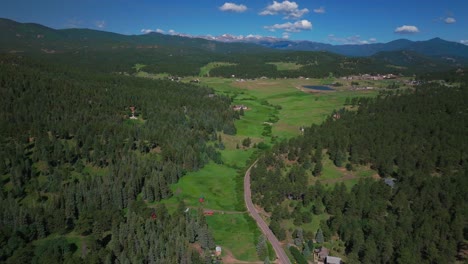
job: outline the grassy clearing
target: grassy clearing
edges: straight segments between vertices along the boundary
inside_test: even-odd
[[[133,68],[137,71],[135,72],[141,72],[139,71],[147,65],[136,63],[138,64],[135,64]]]
[[[212,62],[200,68],[200,71],[199,76],[202,77],[209,77],[209,74],[212,68],[213,69],[219,67],[225,66],[236,65],[236,64],[225,62]]]
[[[170,75],[167,73],[157,73],[157,74],[145,72],[143,71],[138,71],[135,76],[138,77],[146,78],[157,79],[163,79],[168,77]]]
[[[187,206],[196,207],[200,205],[199,200],[200,196],[204,196],[205,200],[203,207],[216,210],[234,211],[236,210],[236,206],[239,202],[235,188],[235,178],[237,174],[236,170],[227,166],[216,164],[211,162],[202,169],[198,171],[189,173],[180,179],[179,182],[171,186],[174,196],[164,201],[164,203],[170,207],[176,207],[180,200],[184,201]]]
[[[291,70],[295,70],[299,69],[304,65],[296,64],[298,63],[282,62],[271,62],[267,64],[271,64],[276,66],[278,71]]]
[[[212,229],[216,244],[231,251],[237,259],[245,261],[257,261],[258,257],[255,248],[256,239],[260,233],[258,230],[256,225],[247,213],[242,214],[216,214],[207,218],[207,223]]]

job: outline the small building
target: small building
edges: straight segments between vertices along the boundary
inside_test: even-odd
[[[337,120],[341,118],[341,117],[340,113],[336,113],[334,114],[333,115],[333,119]]]
[[[204,215],[206,216],[210,216],[214,215],[214,212],[212,211],[204,211]]]
[[[220,256],[222,252],[222,250],[220,246],[216,246],[215,251],[216,256]]]
[[[243,110],[247,110],[248,108],[244,105],[235,105],[234,107],[233,105],[233,110],[236,111]]]
[[[341,264],[342,262],[341,258],[337,257],[330,256],[326,257],[325,263],[328,264]]]
[[[394,188],[395,184],[395,180],[397,179],[391,178],[385,178],[384,181],[384,183],[392,188]]]

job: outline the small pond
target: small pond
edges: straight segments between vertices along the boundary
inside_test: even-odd
[[[316,90],[327,91],[335,90],[327,86],[313,85],[306,85],[302,87],[304,87],[304,88]]]

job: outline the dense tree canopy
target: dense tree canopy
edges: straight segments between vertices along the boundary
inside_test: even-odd
[[[278,205],[287,198],[301,201],[305,205],[313,202],[313,214],[327,213],[330,217],[328,221],[322,223],[323,235],[327,240],[336,235],[345,243],[346,253],[350,260],[357,260],[364,263],[447,263],[455,261],[459,247],[468,237],[467,215],[468,163],[468,140],[468,112],[466,106],[468,98],[468,87],[464,84],[460,87],[441,87],[427,84],[412,91],[383,92],[376,99],[362,98],[349,101],[357,110],[340,110],[321,125],[306,128],[303,136],[280,143],[262,158],[252,172],[252,190],[255,201],[266,209],[273,211],[272,221],[292,217],[296,220],[300,211],[296,210],[289,215]],[[317,165],[321,168],[323,152],[338,166],[349,165],[350,170],[353,164],[370,165],[382,177],[395,179],[395,184],[392,188],[380,180],[369,179],[362,180],[349,191],[343,184],[336,184],[334,188],[326,190],[320,183],[307,187],[308,177],[319,176]],[[288,169],[285,163],[296,164]]]
[[[197,241],[206,249],[215,247],[202,213],[197,216],[181,213],[186,208],[182,205],[175,214],[170,214],[164,206],[156,204],[154,209],[148,209],[145,202],[156,202],[171,195],[169,184],[174,183],[188,171],[199,169],[211,159],[220,163],[219,155],[215,148],[206,144],[209,140],[216,140],[218,131],[232,129],[234,114],[230,107],[230,99],[222,96],[207,96],[214,92],[208,88],[166,81],[156,81],[106,74],[94,74],[88,71],[58,63],[54,65],[18,56],[1,56],[0,61],[0,176],[2,188],[0,192],[0,261],[46,263],[60,263],[67,261],[138,263],[190,263],[197,260],[198,252],[192,256],[190,244]],[[135,106],[135,119],[131,119],[130,106]],[[77,243],[75,237],[83,237]],[[19,261],[27,257],[27,261]]]

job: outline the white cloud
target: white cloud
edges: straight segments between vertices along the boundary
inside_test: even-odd
[[[247,8],[245,5],[232,3],[228,2],[226,2],[220,7],[218,8],[222,11],[228,11],[242,13],[240,12],[244,12],[248,9]]]
[[[282,38],[285,39],[289,39],[290,35],[290,33],[288,32],[283,32],[282,34]]]
[[[321,8],[313,9],[314,13],[316,13],[321,14],[326,13],[325,8],[323,7],[319,7]]]
[[[468,45],[468,40],[460,40],[460,44],[461,43],[465,45]]]
[[[283,30],[287,32],[299,32],[303,30],[311,30],[312,28],[312,24],[310,21],[306,20],[300,20],[302,21],[297,21],[293,23],[289,22],[281,24],[277,24],[270,26],[266,26],[263,28],[270,30],[270,31]]]
[[[103,20],[99,21],[97,21],[95,22],[95,26],[100,29],[101,29],[105,28],[106,24],[107,23]]]
[[[145,34],[147,34],[153,32],[162,33],[160,34],[164,33],[164,30],[157,28],[159,29],[153,30],[155,29],[141,29],[140,31]]]
[[[397,27],[394,31],[395,33],[404,34],[411,34],[418,33],[419,31],[419,30],[416,26],[408,25],[402,25],[404,26]]]
[[[176,34],[175,30],[171,29],[168,31],[169,34],[174,35]]]
[[[350,45],[375,43],[378,40],[375,38],[369,38],[368,40],[362,39],[361,39],[360,35],[355,35],[347,37],[338,37],[333,34],[329,34],[331,35],[328,35],[328,41],[331,42],[341,44],[346,44]]]
[[[267,6],[263,11],[258,14],[263,15],[274,15],[281,14],[285,16],[284,18],[287,19],[298,19],[309,12],[308,8],[300,9],[297,3],[295,2],[286,1],[280,2],[273,1],[273,4]]]
[[[456,22],[456,19],[452,17],[448,17],[444,19],[444,22],[447,24],[452,24]]]

